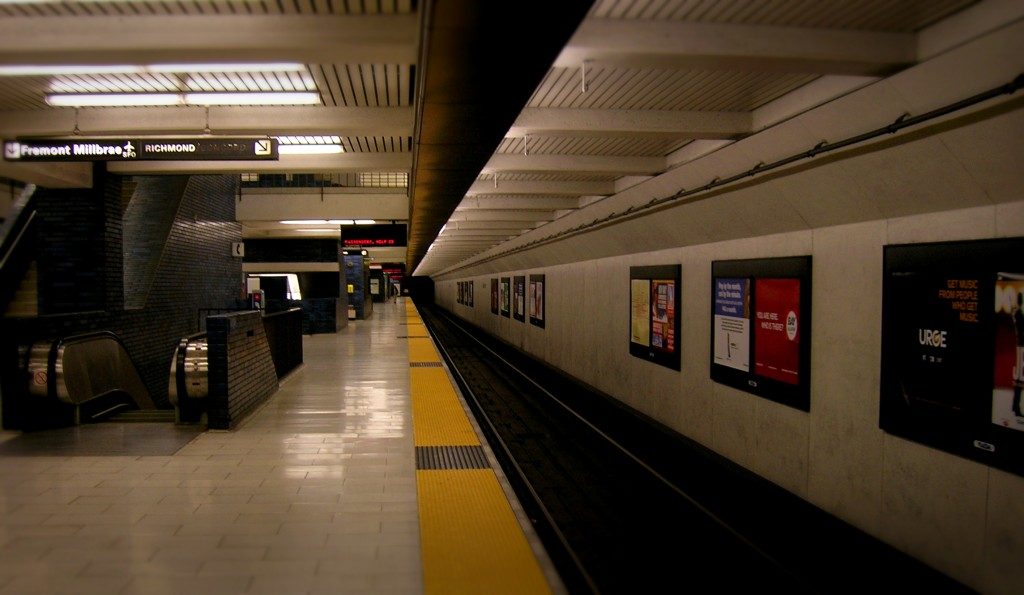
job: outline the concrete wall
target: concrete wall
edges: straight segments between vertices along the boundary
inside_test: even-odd
[[[890,244],[1017,236],[1024,235],[1024,201],[998,205],[910,216],[604,258],[458,279],[474,281],[477,299],[473,308],[456,303],[456,278],[436,283],[437,302],[450,310],[813,503],[985,593],[1017,593],[1024,574],[1024,478],[890,435],[878,429],[883,246]],[[711,260],[812,254],[813,260],[811,363],[811,411],[806,413],[712,382],[709,377]],[[676,263],[682,263],[681,373],[629,355],[629,266]],[[490,313],[489,278],[546,273],[546,329]]]
[[[883,247],[892,244],[1024,236],[1024,101],[1019,90],[948,112],[944,108],[1012,82],[1024,71],[1024,20],[999,18],[991,27],[954,40],[939,32],[944,47],[919,64],[812,108],[803,108],[713,152],[680,161],[678,166],[432,275],[437,303],[819,506],[984,593],[1020,593],[1024,573],[1024,478],[885,433],[879,429]],[[811,407],[806,413],[711,381],[709,377],[712,260],[812,255]],[[662,264],[682,264],[680,348],[683,368],[677,372],[629,355],[629,267]],[[546,274],[546,329],[489,313],[490,278]],[[692,190],[807,151],[823,140],[836,143],[883,127],[903,116],[934,115],[910,128],[852,144],[680,200],[662,203],[684,190]],[[475,282],[475,307],[456,304],[456,282]],[[759,122],[771,107],[753,113]]]

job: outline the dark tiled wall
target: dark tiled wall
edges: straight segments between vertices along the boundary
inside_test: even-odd
[[[230,429],[252,412],[276,391],[278,386],[274,363],[265,332],[261,313],[257,311],[246,312],[214,316],[207,319],[209,354],[209,384],[208,427],[214,429]]]
[[[347,312],[339,308],[340,298],[311,298],[299,300],[268,300],[268,310],[273,311],[296,307],[301,308],[303,312],[301,330],[302,334],[336,333],[340,327],[347,324]],[[340,319],[338,312],[342,312]]]
[[[38,189],[36,197],[37,223],[38,306],[40,315],[106,310],[109,302],[118,305],[118,284],[111,274],[122,262],[118,255],[121,236],[120,211],[120,178],[106,176],[101,165],[94,169],[95,189]]]
[[[136,186],[136,190],[123,215],[123,240],[128,249],[124,250],[124,297],[126,309],[144,308],[157,273],[161,259],[189,180],[189,176],[141,177]]]
[[[45,200],[39,215],[49,222],[47,230],[40,233],[39,271],[41,311],[61,313],[32,319],[4,319],[1,335],[12,343],[10,349],[39,340],[49,340],[96,330],[110,330],[121,337],[157,407],[170,407],[167,395],[170,361],[179,338],[197,332],[197,309],[202,308],[233,308],[242,294],[241,261],[230,255],[231,242],[241,241],[241,225],[234,221],[238,176],[191,176],[178,196],[166,192],[163,184],[175,184],[172,178],[137,178],[140,187],[163,192],[166,200],[177,201],[178,206],[144,304],[137,310],[124,310],[123,259],[139,258],[132,245],[122,246],[123,180],[117,176],[93,176],[103,191],[76,190],[39,190]],[[12,399],[5,398],[22,387],[4,385],[5,426],[17,428],[21,420],[6,413]]]
[[[373,304],[369,295],[369,271],[362,255],[361,254],[344,255],[344,263],[346,291],[350,305],[355,308],[355,319],[367,319],[372,313]],[[347,293],[347,285],[353,285],[353,293]]]

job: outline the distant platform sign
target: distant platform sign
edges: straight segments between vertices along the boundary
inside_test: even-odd
[[[42,139],[5,141],[3,154],[6,161],[21,162],[117,161],[166,160],[180,161],[185,160],[203,161],[218,160],[278,160],[279,156],[277,140],[273,139],[241,138],[202,138],[129,139],[125,138],[85,139]]]

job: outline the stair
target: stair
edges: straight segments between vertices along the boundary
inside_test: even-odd
[[[116,414],[105,420],[106,422],[123,423],[175,423],[175,411],[172,409],[159,409],[157,410],[131,410]]]
[[[29,318],[38,316],[38,297],[37,280],[38,276],[36,263],[34,260],[30,265],[25,275],[19,285],[14,297],[8,305],[4,313],[4,318]]]

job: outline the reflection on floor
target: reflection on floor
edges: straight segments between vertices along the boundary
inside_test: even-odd
[[[74,441],[81,447],[87,435],[107,433],[106,444],[120,444],[125,451],[97,456],[80,450],[25,457],[32,438],[4,433],[0,441],[0,593],[275,593],[420,593],[422,586],[406,340],[396,338],[405,331],[405,305],[377,304],[370,320],[353,321],[339,334],[307,336],[304,340],[305,365],[285,380],[277,394],[234,432],[203,432],[174,453],[169,437],[158,434],[151,424],[104,424],[76,429]],[[152,431],[143,443],[135,439],[134,431]],[[159,445],[170,452],[139,451]]]

